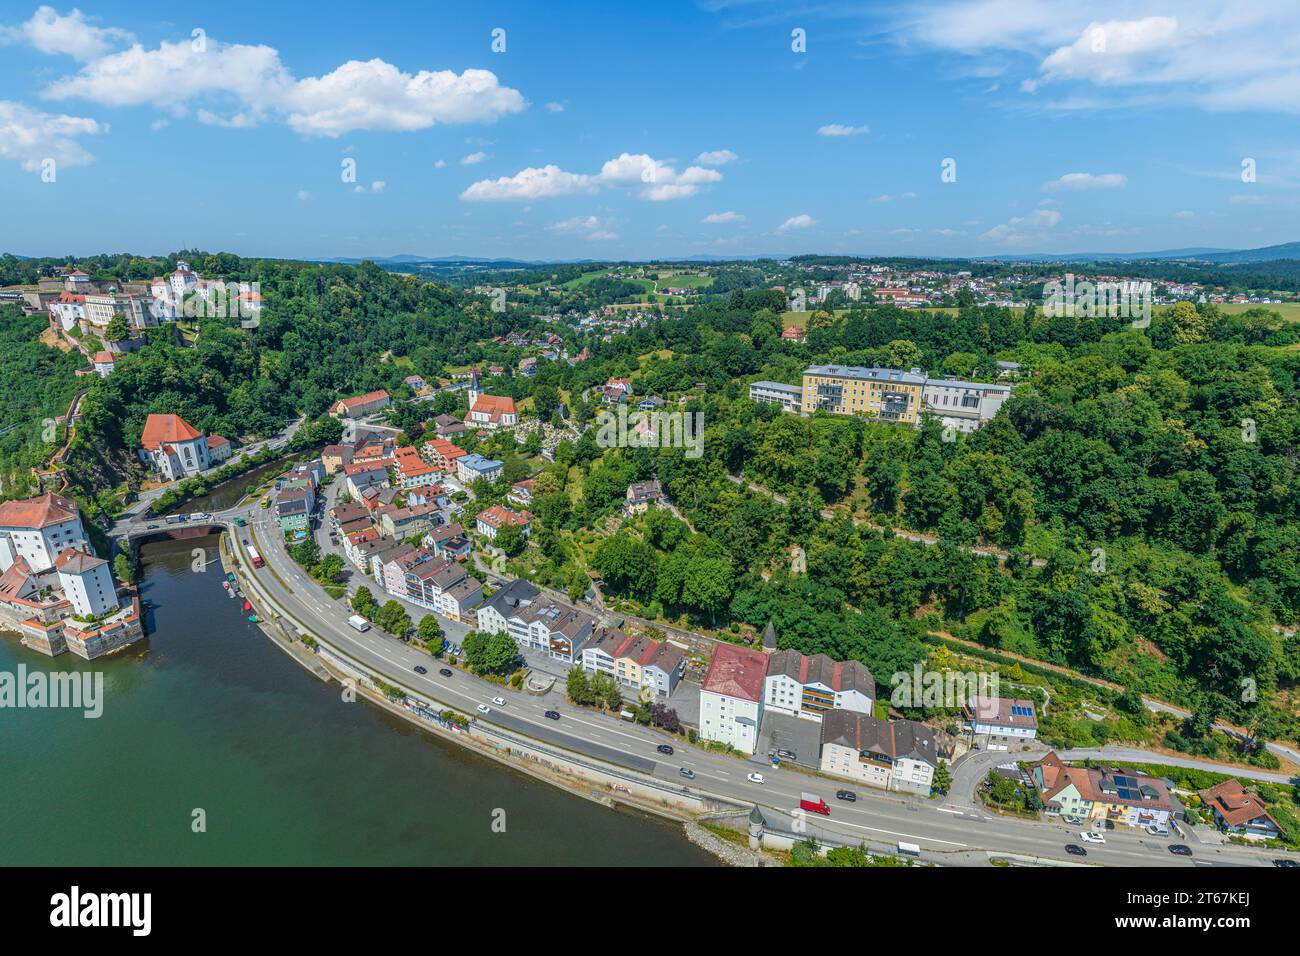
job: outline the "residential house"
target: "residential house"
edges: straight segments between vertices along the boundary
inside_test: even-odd
[[[1013,738],[1028,740],[1036,737],[1038,725],[1033,700],[972,696],[963,707],[963,714],[966,725],[976,736],[987,735],[994,737]]]
[[[526,479],[512,485],[510,491],[507,495],[507,500],[526,508],[532,504],[535,479]]]
[[[544,651],[553,659],[572,665],[593,631],[595,620],[591,615],[542,596],[538,590],[525,580],[517,579],[491,597],[477,612],[478,631],[488,633],[508,633],[523,647]]]
[[[506,525],[520,526],[524,538],[529,537],[531,516],[527,511],[520,513],[500,505],[492,505],[477,516],[476,530],[490,540],[495,541],[499,530]]]
[[[1144,827],[1153,825],[1167,827],[1173,808],[1166,784],[1160,779],[1132,772],[1068,766],[1052,751],[1039,761],[1031,765],[1031,775],[1043,801],[1046,814],[1079,818],[1088,824],[1106,821]]]
[[[497,460],[489,459],[476,453],[470,453],[456,459],[456,473],[460,481],[466,484],[470,484],[479,479],[494,481],[501,475],[503,462]]]
[[[467,454],[466,452],[454,444],[442,438],[433,438],[423,444],[422,449],[424,457],[436,468],[445,472],[457,472],[456,462]]]
[[[430,486],[435,484],[442,471],[422,460],[414,447],[406,447],[395,450],[396,470],[399,485],[403,490]]]
[[[938,760],[932,729],[910,720],[889,721],[849,710],[831,710],[822,719],[820,768],[823,772],[847,778],[881,789],[929,796]]]
[[[651,507],[660,507],[665,506],[667,499],[657,478],[631,484],[626,491],[623,512],[626,517],[630,517],[643,513]]]
[[[349,495],[355,499],[360,499],[365,489],[374,486],[388,487],[389,479],[387,468],[383,464],[376,462],[370,463],[355,463],[344,466],[344,473],[346,477],[346,488]]]
[[[669,697],[685,671],[686,655],[682,649],[666,642],[657,642],[643,636],[634,638],[617,629],[605,629],[583,648],[581,662],[586,671],[606,673],[623,685],[639,691],[647,689],[659,697]]]
[[[754,753],[763,712],[763,689],[768,658],[760,652],[720,643],[715,649],[701,684],[700,697],[700,734],[703,739],[724,743],[744,753]]]
[[[400,539],[404,539],[427,533],[440,520],[438,507],[432,504],[399,508],[389,505],[381,506],[377,511],[379,524],[385,535]]]
[[[1230,834],[1251,839],[1276,839],[1282,834],[1282,828],[1267,811],[1263,802],[1257,795],[1246,791],[1240,781],[1234,778],[1224,781],[1216,786],[1197,792],[1203,804],[1210,811],[1217,826]]]
[[[466,431],[467,427],[462,420],[450,415],[444,414],[435,417],[435,430],[438,436],[444,438],[448,438],[454,435],[458,435]]]
[[[1011,389],[1008,385],[987,384],[940,378],[927,378],[923,387],[921,413],[937,417],[944,428],[954,428],[959,433],[968,434],[976,430],[994,417],[1011,394]]]
[[[859,661],[836,662],[824,654],[805,656],[792,648],[770,655],[764,687],[764,704],[766,709],[819,722],[825,713],[835,709],[844,709],[870,715],[877,695],[874,678],[868,668]]]
[[[802,410],[803,390],[801,386],[791,385],[768,381],[755,381],[749,385],[749,397],[751,401],[779,405],[785,412],[798,413]]]

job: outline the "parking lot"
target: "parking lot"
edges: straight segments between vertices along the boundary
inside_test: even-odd
[[[759,743],[755,757],[768,763],[768,754],[777,750],[789,750],[797,756],[793,763],[816,769],[819,760],[821,723],[769,711],[764,714],[759,736]]]

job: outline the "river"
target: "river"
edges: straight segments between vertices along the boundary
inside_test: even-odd
[[[319,682],[270,642],[221,589],[215,537],[209,537],[209,572],[191,571],[192,540],[145,545],[143,597],[154,604],[151,637],[120,656],[90,664],[68,654],[53,660],[27,650],[10,635],[0,640],[0,670],[99,671],[105,675],[103,715],[92,720],[72,710],[0,709],[0,865],[711,865],[714,859],[685,840],[679,825],[590,803],[430,735],[364,701],[343,702],[338,685]],[[206,819],[206,832],[193,832],[196,810]]]

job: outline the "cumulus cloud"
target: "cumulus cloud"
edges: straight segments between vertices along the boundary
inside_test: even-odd
[[[809,214],[800,214],[790,217],[777,228],[777,232],[784,232],[792,230],[809,228],[816,222]]]
[[[164,41],[154,50],[135,43],[128,49],[91,59],[76,74],[56,80],[43,94],[52,99],[80,98],[111,106],[150,105],[177,113],[202,108],[207,122],[246,126],[274,119],[307,136],[337,137],[355,130],[417,131],[441,124],[491,122],[524,109],[527,103],[520,92],[502,85],[494,73],[480,69],[404,72],[384,60],[348,61],[325,75],[298,79],[281,63],[278,51],[266,45],[226,44],[208,36],[203,44]]]
[[[724,165],[739,158],[735,152],[727,149],[707,151],[700,154],[695,161],[698,164],[706,166],[715,166]]]
[[[854,126],[835,123],[821,126],[817,131],[818,135],[826,137],[842,137],[858,135],[869,133],[870,130],[868,125]]]
[[[646,201],[665,201],[687,198],[696,194],[703,185],[721,181],[723,177],[718,171],[700,166],[690,166],[678,172],[674,166],[645,154],[624,154],[605,162],[599,172],[594,174],[570,173],[552,164],[541,168],[531,167],[512,176],[475,182],[462,193],[460,199],[470,201],[497,201],[526,200],[595,192],[604,187],[630,188]]]
[[[554,223],[545,228],[551,231],[564,233],[585,230],[595,230],[599,225],[599,220],[595,215],[590,216],[576,216],[569,219]]]
[[[591,176],[569,173],[552,164],[542,167],[529,167],[512,176],[481,180],[472,184],[460,194],[460,199],[468,201],[525,201],[584,193],[594,193],[599,189]]]
[[[17,160],[25,171],[40,171],[44,160],[53,159],[57,167],[86,165],[94,158],[78,141],[79,137],[107,132],[108,126],[89,118],[47,113],[17,102],[0,100],[0,159]]]
[[[464,166],[475,165],[483,161],[488,158],[488,154],[482,151],[478,151],[465,156],[460,161],[460,165]]]
[[[545,108],[550,112],[555,113],[559,113],[564,112],[565,107],[561,103],[555,102],[549,102],[545,104]]]
[[[0,27],[0,42],[24,43],[45,54],[70,56],[82,61],[98,58],[120,43],[131,42],[134,38],[129,32],[120,29],[98,27],[92,24],[79,9],[73,9],[69,15],[61,15],[53,7],[42,5],[28,21],[16,27]]]
[[[1013,217],[1005,223],[996,226],[982,234],[980,238],[985,240],[1015,244],[1023,243],[1041,238],[1045,230],[1055,227],[1061,220],[1061,212],[1050,208],[1037,208],[1025,217]]]
[[[297,199],[300,201],[307,201],[311,199],[311,193],[305,190],[299,190],[297,193]]]
[[[721,224],[744,221],[746,216],[733,211],[727,211],[723,212],[709,214],[700,221],[705,224]]]
[[[1045,182],[1042,187],[1043,191],[1052,192],[1062,190],[1079,190],[1121,188],[1127,184],[1127,178],[1124,174],[1115,173],[1095,174],[1084,172],[1066,173],[1056,180]]]

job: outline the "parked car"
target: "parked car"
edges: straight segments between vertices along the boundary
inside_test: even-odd
[[[857,796],[855,792],[847,790],[840,790],[836,792],[836,798],[842,801],[849,802],[857,802]]]
[[[1072,855],[1081,856],[1087,856],[1087,850],[1076,844],[1067,844],[1065,847],[1066,852]]]
[[[1079,835],[1082,840],[1087,843],[1098,844],[1103,844],[1106,842],[1104,837],[1101,833],[1093,831],[1082,831]]]
[[[504,706],[506,703],[505,699],[499,696],[492,699],[492,703],[497,706]]]
[[[762,785],[765,781],[763,775],[759,773],[749,773],[747,776],[747,780],[753,783]]]
[[[1192,851],[1187,845],[1180,844],[1169,845],[1169,850],[1173,855],[1187,856],[1189,857],[1193,855]]]
[[[656,747],[658,753],[670,756],[674,754],[674,749],[671,745],[661,744]]]
[[[1110,830],[1115,830],[1115,823],[1110,820],[1103,820],[1098,822],[1101,829]]]
[[[560,720],[561,716],[559,712],[552,710],[548,710],[544,712],[544,716],[548,719],[557,721]]]
[[[421,665],[415,665],[414,670],[417,673],[423,675],[428,673],[427,668]]]
[[[1286,868],[1300,867],[1300,863],[1292,859],[1283,858],[1273,859],[1272,863],[1275,867]]]
[[[447,668],[442,668],[439,670],[439,674],[444,677],[452,677],[452,671]]]
[[[1067,815],[1062,818],[1065,823],[1071,825],[1082,825],[1084,821],[1079,816]]]
[[[779,759],[793,761],[797,760],[797,755],[791,751],[783,749],[779,749],[775,751],[775,756],[779,758]]]
[[[1171,834],[1168,828],[1155,825],[1151,825],[1146,828],[1146,832],[1148,835],[1160,837],[1167,837]]]
[[[683,767],[679,769],[680,776],[689,779],[695,779],[696,775],[694,771],[689,768]]]
[[[491,713],[491,708],[484,704],[479,704],[476,709],[480,713],[485,715]]]

